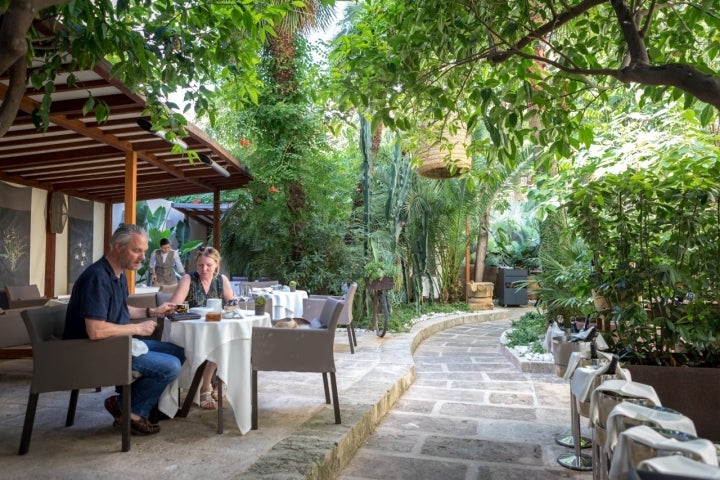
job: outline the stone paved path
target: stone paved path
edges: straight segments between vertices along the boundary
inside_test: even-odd
[[[568,434],[570,429],[569,402],[569,387],[565,381],[553,374],[523,373],[510,363],[501,353],[498,340],[500,335],[510,325],[510,319],[456,327],[434,334],[415,350],[416,380],[340,475],[339,480],[388,479],[437,480],[508,480],[512,479],[533,480],[560,478],[592,479],[592,472],[578,472],[557,465],[556,457],[569,450],[555,443],[555,437]]]

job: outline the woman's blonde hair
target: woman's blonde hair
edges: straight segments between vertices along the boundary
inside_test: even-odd
[[[219,250],[218,250],[213,247],[199,247],[198,252],[197,258],[204,256],[212,259],[216,261],[217,265],[215,274],[219,272],[221,258]]]

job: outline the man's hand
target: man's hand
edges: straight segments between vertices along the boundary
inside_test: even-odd
[[[156,316],[159,317],[165,316],[169,314],[174,313],[176,309],[176,305],[168,302],[165,302],[157,307],[156,312],[157,310]]]
[[[152,334],[157,326],[156,322],[152,320],[146,321],[134,324],[137,330],[136,335],[141,336],[148,336]]]

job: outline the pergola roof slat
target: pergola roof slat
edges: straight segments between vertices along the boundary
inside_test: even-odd
[[[187,125],[188,136],[182,139],[192,150],[209,156],[231,174],[227,179],[202,162],[189,162],[186,152],[174,152],[172,144],[139,126],[137,122],[145,107],[144,98],[132,93],[118,81],[110,78],[110,63],[102,62],[93,69],[72,72],[79,79],[75,87],[69,87],[63,83],[68,74],[58,76],[50,113],[51,126],[45,131],[37,131],[29,116],[42,98],[42,92],[28,86],[17,117],[9,131],[0,140],[0,179],[33,187],[59,191],[82,198],[101,202],[120,203],[124,201],[125,187],[125,162],[128,153],[135,152],[137,156],[137,200],[145,200],[220,191],[245,187],[252,177],[238,160],[196,126]],[[110,106],[109,119],[99,124],[94,117],[83,114],[82,109],[89,95]],[[7,78],[0,78],[0,94],[7,90]]]

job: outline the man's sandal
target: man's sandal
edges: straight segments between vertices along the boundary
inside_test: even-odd
[[[213,394],[212,390],[207,392],[202,392],[200,395],[200,400],[199,405],[202,409],[209,410],[213,410],[217,408],[217,404],[213,398]]]

